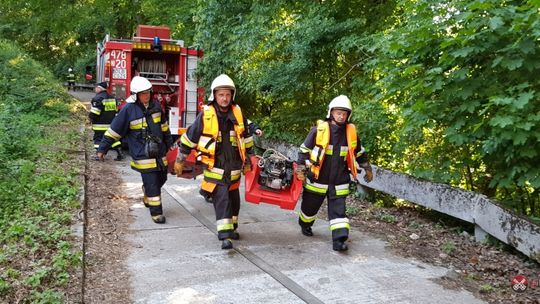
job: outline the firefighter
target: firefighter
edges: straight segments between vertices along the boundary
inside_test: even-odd
[[[369,182],[373,179],[372,169],[367,155],[358,138],[355,125],[349,122],[352,110],[351,103],[347,96],[341,95],[332,100],[329,105],[326,120],[319,120],[316,127],[312,128],[301,147],[298,155],[296,175],[298,179],[304,181],[304,188],[298,222],[301,227],[301,232],[306,236],[313,236],[312,227],[315,217],[325,198],[327,198],[328,212],[328,217],[332,234],[333,250],[345,252],[348,248],[345,242],[348,238],[349,230],[349,222],[345,212],[345,200],[349,192],[350,174],[356,181],[357,171],[356,162],[365,172],[364,181]]]
[[[92,128],[94,133],[93,137],[94,149],[98,149],[104,134],[109,128],[111,123],[115,117],[117,112],[117,104],[115,98],[107,92],[108,84],[107,82],[101,82],[96,85],[95,90],[96,95],[91,101],[91,107],[89,117],[92,124]],[[112,144],[111,148],[117,152],[117,156],[115,160],[119,161],[125,158],[121,150],[121,141],[117,141]],[[95,159],[99,161],[99,158]]]
[[[67,80],[68,84],[68,90],[71,90],[75,91],[75,78],[76,78],[72,68],[68,68]]]
[[[235,102],[236,89],[233,81],[229,76],[222,74],[213,80],[211,87],[211,93],[207,104],[197,116],[195,121],[180,138],[180,152],[175,163],[174,170],[179,177],[182,173],[185,159],[192,149],[196,149],[201,154],[201,162],[205,165],[202,189],[211,193],[215,212],[218,235],[218,239],[222,242],[222,249],[233,249],[232,239],[239,239],[239,234],[236,230],[238,226],[238,216],[240,208],[240,198],[239,189],[241,173],[251,171],[251,164],[249,157],[253,144],[253,139],[246,127],[248,123],[240,108]]]
[[[166,154],[168,150],[172,148],[173,143],[168,124],[163,115],[159,103],[151,101],[152,91],[152,84],[144,77],[135,76],[130,83],[132,95],[126,100],[127,104],[120,111],[112,122],[110,127],[105,133],[96,154],[102,161],[107,152],[115,142],[124,137],[127,142],[129,152],[132,158],[131,168],[141,173],[143,185],[143,202],[149,209],[152,220],[159,224],[165,223],[166,219],[163,214],[161,198],[161,189],[167,179],[167,165]]]
[[[263,132],[259,125],[252,121],[248,119],[247,121],[249,134],[255,135],[259,137],[263,135]],[[199,189],[199,194],[204,198],[206,202],[211,203],[212,203],[212,196],[210,192],[206,191],[202,188]]]

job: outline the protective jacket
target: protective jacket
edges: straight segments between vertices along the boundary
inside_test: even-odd
[[[192,149],[197,149],[202,163],[206,165],[204,172],[204,177],[205,181],[217,184],[231,184],[240,181],[242,167],[253,145],[253,139],[251,134],[246,130],[247,120],[243,115],[239,106],[235,105],[231,105],[230,110],[225,113],[215,109],[213,104],[205,106],[201,112],[197,116],[195,121],[181,137],[181,153],[185,154],[189,154]],[[212,191],[212,189],[206,189],[205,190]]]
[[[357,162],[362,163],[368,160],[367,155],[361,144],[357,139],[356,127],[351,123],[340,125],[330,124],[329,121],[318,121],[317,127],[313,127],[300,148],[298,159],[299,164],[309,163],[310,172],[307,175],[306,183],[304,187],[308,191],[321,195],[326,195],[328,189],[328,185],[334,185],[336,196],[345,196],[349,194],[349,182],[351,181],[350,174],[356,179],[357,167]]]
[[[73,72],[69,72],[67,76],[67,81],[71,83],[74,83],[75,82],[75,78],[76,78],[74,73]]]
[[[131,165],[132,169],[143,173],[146,172],[160,171],[167,167],[166,153],[173,143],[168,124],[163,117],[159,103],[151,101],[147,109],[138,101],[134,103],[129,103],[125,105],[112,122],[109,129],[105,133],[97,152],[106,152],[114,142],[124,138],[128,145],[129,152],[132,158]],[[145,148],[145,143],[150,133],[162,142],[159,145],[159,156],[155,158],[150,158],[146,155]]]
[[[92,124],[92,129],[95,131],[101,131],[106,132],[109,128],[111,123],[115,117],[117,112],[117,105],[114,96],[110,95],[105,91],[101,91],[95,95],[95,96],[91,101],[91,107],[89,115],[90,120]]]

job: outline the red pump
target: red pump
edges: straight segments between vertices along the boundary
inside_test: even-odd
[[[291,185],[281,190],[275,190],[260,185],[258,181],[261,173],[261,167],[258,165],[260,158],[259,156],[252,156],[251,159],[252,167],[252,171],[245,173],[245,200],[250,203],[259,204],[262,202],[277,205],[282,209],[294,210],[301,192],[303,184],[302,181],[298,180],[294,174]],[[293,163],[293,173],[296,169],[296,163]]]

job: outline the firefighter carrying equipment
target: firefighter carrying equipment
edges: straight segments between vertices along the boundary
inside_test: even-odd
[[[203,164],[207,165],[209,167],[205,171],[205,176],[207,176],[207,171],[210,172],[217,173],[216,178],[219,179],[219,172],[213,172],[215,160],[216,148],[218,142],[221,142],[221,136],[227,136],[224,134],[220,134],[219,125],[216,110],[213,105],[205,105],[203,109],[202,120],[203,128],[202,133],[197,143],[193,143],[188,137],[187,132],[182,135],[180,140],[183,145],[192,149],[197,148]],[[246,160],[246,149],[253,147],[253,140],[252,136],[244,138],[243,135],[245,131],[243,116],[240,107],[236,105],[232,105],[232,111],[237,123],[233,125],[234,131],[230,132],[229,137],[232,145],[238,147],[238,148],[243,164]],[[238,180],[240,177],[238,174]]]
[[[326,118],[330,120],[332,108],[333,109],[340,109],[345,110],[349,112],[347,119],[348,122],[352,113],[352,108],[350,100],[347,96],[343,95],[340,95],[331,100],[330,104],[329,102],[328,111]]]
[[[217,109],[219,105],[212,103],[206,105],[180,139],[180,152],[187,156],[194,150],[200,152],[201,162],[207,167],[204,171],[204,181],[201,189],[212,193],[216,219],[218,240],[231,239],[235,236],[234,231],[238,224],[237,218],[240,210],[240,195],[238,189],[240,184],[241,170],[246,161],[246,156],[253,144],[251,134],[245,130],[247,119],[243,116],[239,107],[233,104],[225,111],[221,108]]]
[[[266,189],[273,190],[282,190],[291,186],[293,179],[293,161],[284,155],[273,149],[267,149],[259,160],[257,164],[261,170],[257,183]]]
[[[310,170],[316,180],[318,179],[326,154],[332,155],[333,151],[329,149],[330,137],[330,125],[328,121],[318,121],[315,146],[311,151],[302,144],[301,151],[305,151],[310,152],[309,156],[309,160],[311,164]],[[354,179],[356,179],[357,174],[356,157],[365,151],[363,150],[355,154],[355,152],[357,145],[357,134],[355,125],[348,123],[346,126],[346,131],[347,145],[346,150],[341,151],[340,156],[345,156],[348,167]]]
[[[229,76],[225,74],[220,75],[214,79],[211,85],[211,91],[210,95],[208,99],[209,104],[213,102],[214,100],[214,93],[216,89],[231,89],[232,91],[232,98],[231,103],[235,104],[235,96],[236,90],[235,85],[233,81]]]

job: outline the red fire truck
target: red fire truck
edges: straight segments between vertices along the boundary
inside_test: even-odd
[[[161,26],[138,25],[135,37],[131,39],[114,39],[107,35],[103,41],[97,45],[97,82],[108,81],[109,85],[108,91],[119,99],[124,101],[130,94],[130,81],[135,76],[141,76],[147,78],[153,85],[154,99],[160,102],[164,111],[168,117],[172,135],[180,135],[194,121],[198,111],[202,108],[204,100],[204,88],[199,87],[196,76],[196,72],[199,60],[204,56],[202,51],[196,48],[186,48],[182,40],[171,39],[170,28]]]

